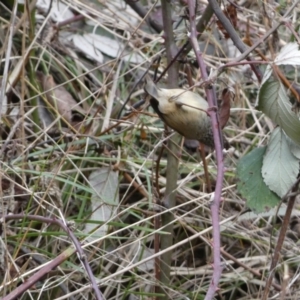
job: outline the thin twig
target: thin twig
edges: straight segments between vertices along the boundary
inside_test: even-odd
[[[172,64],[171,65],[168,71],[168,87],[171,88],[177,87],[178,81],[178,63],[174,61],[174,57],[178,51],[176,45],[173,31],[172,8],[171,3],[167,0],[161,0],[162,7],[163,21],[165,44],[168,64]],[[166,183],[166,187],[164,203],[168,209],[175,207],[176,203],[176,193],[178,173],[178,159],[171,153],[176,151],[176,142],[178,138],[176,134],[168,140],[168,148],[172,151],[168,151],[167,158]],[[173,244],[173,223],[174,217],[171,212],[167,211],[162,217],[161,223],[163,228],[165,225],[165,230],[169,234],[162,237],[160,242],[162,250],[169,249]],[[168,286],[170,283],[170,272],[172,260],[172,251],[171,250],[160,256],[161,264],[161,271],[160,276],[161,288],[161,292],[164,292],[164,286]],[[169,297],[165,292],[165,296],[159,298],[161,299],[169,300]]]
[[[14,6],[11,17],[10,26],[10,31],[8,39],[8,44],[6,50],[5,62],[4,67],[2,83],[2,87],[0,90],[0,123],[1,121],[2,109],[4,98],[5,98],[6,86],[8,78],[8,72],[10,64],[10,61],[12,46],[13,37],[15,20],[17,12],[18,3],[14,1]]]
[[[160,33],[163,29],[161,25],[155,21],[146,9],[137,1],[129,0],[125,0],[126,3],[142,18],[146,18],[145,19],[154,30],[158,33]],[[154,7],[156,4],[156,3],[152,6]]]
[[[236,31],[233,26],[229,20],[225,15],[219,6],[216,0],[209,0],[210,5],[211,5],[214,12],[218,19],[221,23],[224,28],[229,35],[232,40],[234,44],[239,50],[242,53],[246,53],[248,49],[248,48],[243,42],[238,35]],[[251,64],[250,66],[255,74],[259,82],[262,80],[262,74],[261,72],[255,64]],[[251,52],[251,51],[244,57],[248,60],[254,61],[251,57],[247,57]]]
[[[244,59],[254,50],[270,36],[273,32],[277,30],[280,25],[286,21],[285,18],[290,14],[297,4],[299,4],[299,1],[295,1],[293,5],[288,9],[282,18],[282,19],[279,23],[275,24],[272,28],[265,33],[264,36],[257,41],[249,48],[242,52],[242,55],[241,55],[232,61],[238,62]],[[209,0],[213,2],[216,0]]]
[[[222,184],[223,186],[224,168],[222,146],[221,132],[216,111],[212,108],[209,113],[211,117],[213,132],[216,153],[217,167],[218,165],[215,192],[212,198],[211,210],[213,229],[213,243],[212,243],[214,263],[212,280],[205,298],[207,300],[213,299],[214,295],[217,290],[222,270],[221,266],[220,251],[221,246],[220,241],[219,209],[221,200]],[[190,40],[195,53],[202,77],[203,81],[207,81],[208,76],[202,54],[197,41],[197,34],[195,21],[196,17],[195,12],[195,0],[189,0],[188,3],[190,23]],[[205,90],[207,98],[210,108],[217,107],[217,102],[216,95],[212,87],[206,87]]]
[[[100,291],[86,256],[79,241],[77,239],[74,234],[66,224],[59,219],[49,218],[44,217],[35,215],[16,214],[12,215],[7,215],[1,218],[6,222],[12,220],[17,220],[25,218],[31,220],[50,224],[54,224],[58,226],[64,230],[72,241],[78,254],[78,257],[82,263],[87,273],[93,287],[95,294],[97,300],[103,300],[104,298]],[[11,300],[16,298],[21,295],[38,281],[51,270],[56,267],[60,264],[72,254],[75,252],[69,248],[40,270],[18,287],[12,292],[3,298],[1,300]]]
[[[275,269],[277,265],[280,256],[280,252],[282,248],[286,234],[286,233],[288,229],[291,216],[292,212],[296,199],[296,198],[299,193],[298,188],[300,181],[300,176],[291,188],[283,198],[282,200],[287,199],[288,202],[286,211],[280,230],[277,242],[275,248],[271,263],[270,268],[269,276],[267,280],[263,295],[262,300],[264,300],[268,299],[268,296],[270,288],[271,287],[275,272]]]

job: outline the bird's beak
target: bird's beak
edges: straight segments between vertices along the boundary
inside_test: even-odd
[[[146,83],[144,88],[145,92],[155,99],[158,100],[159,96],[159,92],[157,87],[151,78],[147,76],[145,80]]]

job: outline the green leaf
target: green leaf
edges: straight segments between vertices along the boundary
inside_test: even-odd
[[[116,207],[119,203],[119,198],[118,189],[119,181],[118,183],[119,174],[117,171],[113,171],[111,167],[103,167],[91,173],[89,177],[90,184],[93,190],[92,198],[95,197],[95,200],[99,203],[96,206],[103,203],[108,204]]]
[[[287,139],[285,134],[281,128],[277,127],[272,133],[267,149],[264,156],[262,170],[262,175],[265,182],[269,188],[279,196],[282,197],[287,193],[296,180],[299,169],[299,160],[293,154],[290,149],[290,144]]]
[[[299,117],[292,109],[292,105],[290,102],[285,89],[281,83],[277,81],[269,80],[263,84],[259,92],[259,99],[258,108],[262,111],[284,130],[287,135],[297,144],[300,145],[300,122]]]
[[[269,189],[263,180],[261,172],[263,158],[266,148],[266,147],[255,149],[242,158],[239,162],[237,166],[237,176],[239,180],[237,186],[238,190],[244,198],[246,198],[248,207],[258,212],[262,212],[267,209],[271,208],[277,205],[280,199],[276,194]]]
[[[300,145],[296,144],[292,139],[290,139],[287,135],[286,138],[289,144],[289,148],[291,152],[296,158],[300,159]]]
[[[111,167],[103,167],[91,173],[89,177],[89,182],[93,191],[91,198],[91,203],[92,213],[90,216],[90,221],[102,221],[103,225],[100,227],[95,224],[88,223],[83,231],[83,232],[88,234],[90,231],[96,230],[87,238],[91,241],[103,236],[107,233],[108,227],[107,223],[115,218],[116,212],[116,208],[119,203],[118,184],[119,173],[117,171],[113,171]]]
[[[299,48],[298,43],[293,42],[295,43],[289,43],[284,46],[276,57],[273,63],[274,64],[279,66],[280,65],[294,65],[292,66],[300,65],[300,51],[297,49]],[[267,67],[264,74],[262,82],[262,85],[267,81],[272,74],[273,72],[273,67],[271,62]]]
[[[295,66],[296,65],[300,65],[300,54],[299,47],[298,43],[294,42],[295,43],[289,43],[284,46],[280,51],[280,52],[275,59],[274,62],[277,65],[291,65]]]

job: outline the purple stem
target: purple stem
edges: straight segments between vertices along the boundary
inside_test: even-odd
[[[222,270],[221,265],[220,240],[219,209],[221,200],[221,196],[224,172],[223,156],[221,138],[221,133],[216,111],[212,108],[217,107],[217,100],[213,88],[206,86],[205,90],[209,106],[211,108],[209,112],[211,118],[214,140],[216,154],[217,166],[218,166],[217,173],[216,185],[213,200],[211,206],[213,233],[213,243],[212,243],[214,262],[213,275],[205,300],[213,299],[215,292],[216,292],[221,275]],[[190,39],[199,67],[203,81],[207,81],[208,76],[202,54],[200,50],[197,38],[195,7],[195,0],[188,0],[189,15],[190,23]]]

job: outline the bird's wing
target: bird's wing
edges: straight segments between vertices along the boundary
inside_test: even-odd
[[[191,110],[197,110],[205,112],[208,108],[208,103],[199,95],[195,93],[188,91],[186,91],[179,96],[176,101],[177,106],[178,106],[183,110],[186,112],[191,112]]]

